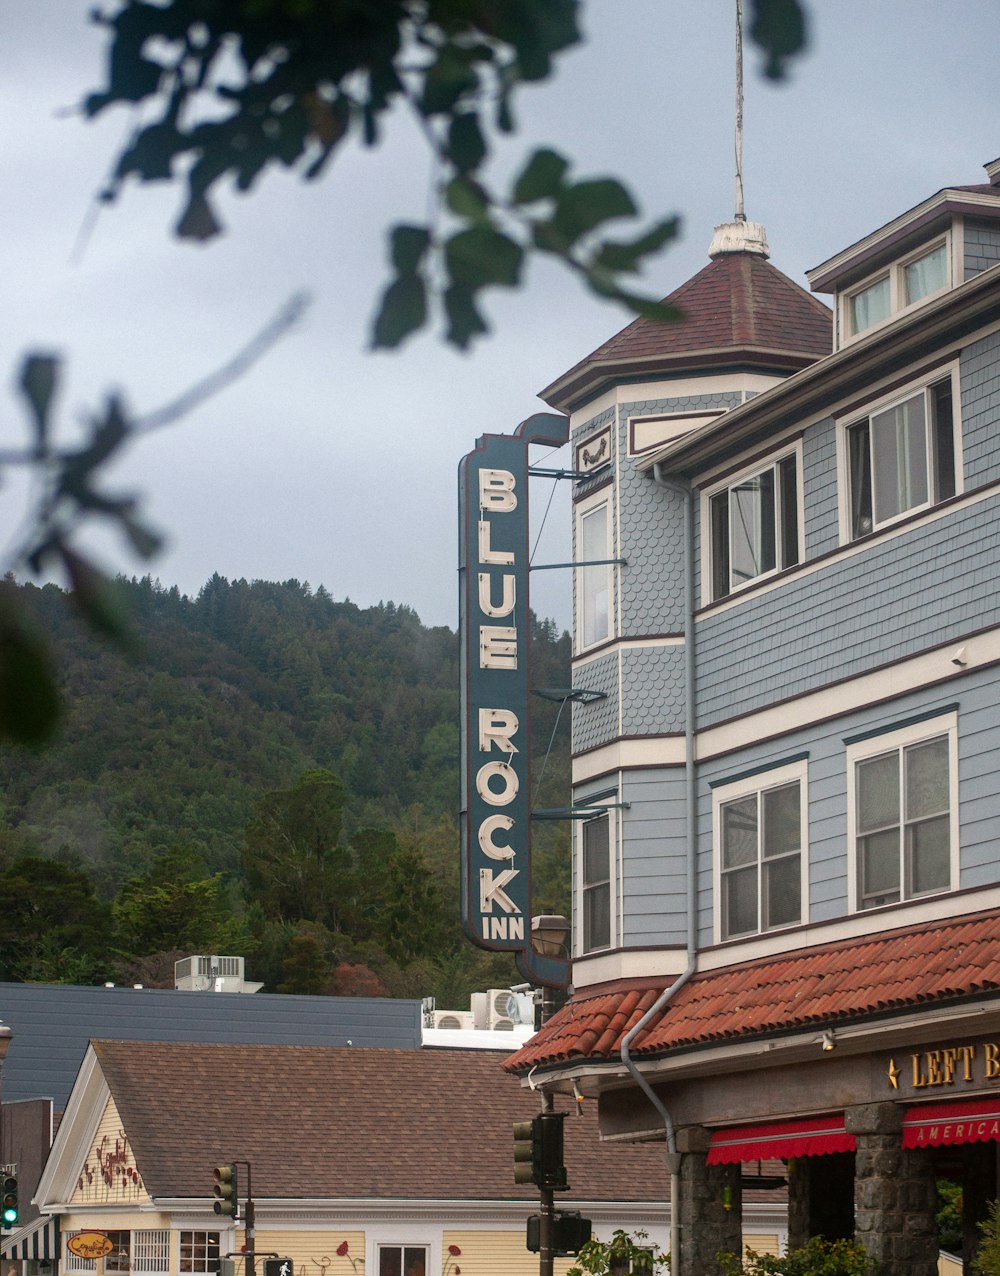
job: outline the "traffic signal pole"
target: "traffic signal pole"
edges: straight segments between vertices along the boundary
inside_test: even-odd
[[[551,1187],[540,1187],[539,1258],[539,1276],[553,1276],[554,1264],[554,1193]],[[542,1090],[542,1114],[554,1112],[554,1101],[550,1092]]]
[[[238,1161],[234,1163],[246,1166],[246,1178],[247,1188],[243,1212],[245,1229],[244,1240],[244,1270],[245,1276],[254,1276],[255,1220],[255,1211],[252,1188],[251,1166],[249,1161]]]

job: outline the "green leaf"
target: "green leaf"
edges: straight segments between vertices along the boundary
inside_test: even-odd
[[[47,439],[50,411],[54,394],[57,388],[60,359],[53,355],[32,354],[27,356],[22,367],[20,386],[30,405],[34,421],[37,453],[43,453]]]
[[[556,198],[563,189],[563,178],[569,166],[566,160],[557,152],[545,148],[534,151],[515,182],[513,190],[513,203],[521,205],[547,198]]]
[[[131,625],[124,596],[107,577],[91,563],[66,545],[59,545],[60,554],[72,588],[71,600],[91,627],[111,639],[122,649],[133,650],[136,644],[136,635]]]
[[[521,246],[507,236],[487,225],[479,225],[459,232],[446,241],[445,258],[451,282],[468,284],[474,288],[490,285],[516,286],[519,281],[523,252]]]
[[[430,244],[430,234],[426,227],[406,225],[396,225],[390,231],[391,257],[392,265],[399,276],[416,274]]]
[[[144,558],[152,557],[162,546],[162,538],[128,512],[123,512],[120,516],[120,523],[129,541],[137,553]]]
[[[453,117],[449,128],[448,149],[458,171],[463,174],[473,171],[481,164],[487,153],[487,148],[479,122],[478,115],[472,112],[464,112]]]
[[[463,351],[467,349],[474,337],[485,334],[488,330],[488,326],[475,305],[475,289],[464,283],[454,283],[444,292],[444,302],[448,323],[446,339]]]
[[[450,113],[464,95],[475,91],[479,83],[475,70],[469,64],[468,55],[454,45],[449,43],[441,48],[436,59],[427,70],[419,107],[424,116]]]
[[[32,618],[11,588],[5,586],[0,601],[0,734],[24,745],[40,745],[52,735],[59,717],[59,699],[53,664],[45,641]]]
[[[462,176],[451,180],[445,189],[445,202],[450,211],[468,221],[485,221],[490,211],[490,201],[480,185],[470,177]]]
[[[425,283],[419,275],[409,274],[395,279],[385,291],[373,325],[372,349],[395,349],[409,335],[424,326],[427,320],[427,304]]]
[[[115,170],[116,179],[134,172],[144,181],[169,180],[172,176],[172,165],[174,157],[185,149],[186,142],[172,121],[161,121],[142,129],[121,156]]]
[[[639,268],[642,259],[655,253],[677,235],[680,223],[678,218],[674,217],[660,222],[642,235],[631,241],[609,241],[601,244],[592,263],[599,268],[615,272],[633,271]]]
[[[193,194],[175,228],[175,232],[179,238],[203,242],[221,233],[223,229],[221,223],[217,220],[209,202],[203,194]]]
[[[806,49],[808,42],[806,14],[799,0],[752,0],[753,10],[749,30],[750,39],[759,46],[766,55],[764,73],[767,78],[778,81],[786,77],[786,64],[794,56],[800,54]]]
[[[553,226],[569,243],[573,243],[585,234],[607,221],[615,218],[633,216],[637,213],[637,209],[628,191],[616,179],[594,179],[580,182],[564,189],[559,198],[553,218]]]

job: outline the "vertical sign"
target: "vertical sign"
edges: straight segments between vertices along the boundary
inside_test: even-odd
[[[483,948],[523,953],[530,949],[530,639],[528,537],[528,445],[535,443],[556,447],[568,441],[568,418],[540,412],[521,424],[513,435],[483,435],[459,466],[459,547],[462,713],[461,823],[462,843],[462,919],[468,937]]]

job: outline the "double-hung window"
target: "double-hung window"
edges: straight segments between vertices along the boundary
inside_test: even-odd
[[[953,720],[935,722],[873,737],[849,747],[850,811],[857,908],[863,910],[950,890],[957,875],[956,731]]]
[[[800,557],[798,495],[798,460],[795,452],[750,471],[708,495],[711,586],[713,598],[720,598],[752,582],[798,563]]]
[[[908,392],[847,425],[845,432],[849,498],[849,527],[851,539],[856,539],[891,523],[906,514],[932,505],[955,495],[957,483],[956,442],[951,374],[915,391]]]
[[[582,564],[577,570],[579,648],[584,649],[605,641],[610,635],[610,607],[609,530],[609,506],[607,500],[580,513],[578,521],[577,561]]]
[[[611,919],[612,902],[611,879],[612,864],[611,847],[611,814],[604,814],[583,823],[581,837],[582,846],[580,875],[582,936],[582,951],[586,953],[610,947],[612,930]]]
[[[713,797],[718,902],[716,935],[723,941],[799,924],[804,920],[806,869],[806,762],[802,760],[714,788]]]

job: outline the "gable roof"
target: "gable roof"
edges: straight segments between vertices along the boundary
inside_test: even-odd
[[[91,1038],[122,1038],[154,1041],[283,1043],[391,1047],[421,1045],[420,1004],[417,1000],[199,992],[170,990],[0,983],[0,1019],[11,1028],[13,1037],[3,1070],[4,1101],[43,1097],[52,1098],[58,1111],[65,1105]]]
[[[629,1049],[634,1058],[660,1057],[702,1046],[764,1037],[812,1027],[829,1028],[934,1003],[945,1005],[1000,990],[1000,910],[803,949],[793,953],[695,974]],[[530,1042],[503,1063],[505,1070],[523,1072],[530,1068],[584,1060],[617,1062],[624,1036],[654,1004],[665,982],[576,996],[551,1019]]]
[[[473,1050],[395,1050],[245,1045],[228,1046],[105,1041],[93,1043],[94,1054],[122,1120],[142,1180],[152,1197],[204,1198],[210,1195],[212,1165],[241,1159],[252,1162],[254,1198],[265,1199],[536,1201],[537,1188],[513,1185],[512,1123],[538,1114],[540,1099],[503,1072],[495,1055]],[[639,1202],[665,1199],[669,1187],[661,1147],[599,1143],[595,1103],[589,1103],[582,1119],[570,1114],[565,1123],[565,1159],[574,1200]]]
[[[827,307],[755,252],[732,252],[718,256],[664,300],[682,313],[677,323],[663,323],[639,317],[540,393],[542,399],[560,411],[571,411],[613,382],[693,370],[700,367],[738,367],[788,373],[811,363],[832,351],[832,315]]]

